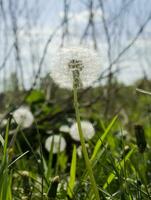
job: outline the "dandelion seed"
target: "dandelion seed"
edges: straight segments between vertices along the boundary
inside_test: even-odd
[[[53,153],[61,152],[65,150],[66,146],[66,142],[64,138],[62,136],[58,135],[52,135],[54,136],[50,136],[46,139],[45,143],[45,147],[48,152],[50,151],[51,147],[52,144],[53,146]]]
[[[64,48],[60,50],[60,51],[54,59],[50,74],[52,78],[61,88],[72,89],[73,89],[73,83],[75,84],[77,88],[86,88],[92,85],[93,82],[96,81],[100,74],[100,61],[99,57],[95,51],[86,48],[78,47],[74,47],[72,48]]]
[[[17,124],[24,128],[27,128],[31,126],[34,120],[33,114],[31,112],[29,108],[25,106],[22,106],[13,112],[13,116]]]
[[[93,126],[91,122],[87,121],[81,121],[81,128],[82,126],[83,135],[86,141],[90,140],[95,134],[95,131]],[[71,126],[70,131],[70,135],[74,140],[79,141],[80,141],[80,139],[78,129],[77,123],[75,123]]]

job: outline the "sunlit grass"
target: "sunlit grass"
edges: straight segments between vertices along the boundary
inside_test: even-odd
[[[49,152],[46,151],[45,146],[45,141],[48,136],[46,132],[48,129],[49,123],[38,124],[37,120],[35,122],[32,127],[24,129],[16,125],[10,116],[7,120],[7,125],[1,129],[0,146],[0,153],[1,157],[0,162],[0,199],[5,200],[33,199],[37,200],[44,199],[77,199],[75,200],[95,199],[88,171],[85,165],[84,157],[79,156],[78,151],[80,144],[79,142],[73,140],[68,133],[62,133],[67,143],[66,150],[55,154],[53,152],[53,144],[52,144]],[[109,120],[106,120],[99,117],[97,113],[91,113],[91,120],[95,125],[96,134],[92,139],[88,141],[86,146],[91,165],[99,193],[101,199],[140,199],[150,199],[151,194],[150,178],[151,180],[151,167],[150,158],[151,154],[150,149],[151,142],[150,135],[150,127],[149,123],[140,126],[144,132],[143,140],[137,141],[134,134],[128,133],[128,135],[124,135],[125,126],[118,115]],[[59,127],[65,123],[63,119],[59,119],[50,126],[55,134],[58,133]],[[48,109],[44,108],[43,114],[36,119],[44,119]],[[35,101],[29,105],[36,110],[40,109],[36,105]],[[61,111],[55,107],[50,109],[55,109],[57,110],[51,113],[58,113]],[[147,145],[143,142],[146,140]]]

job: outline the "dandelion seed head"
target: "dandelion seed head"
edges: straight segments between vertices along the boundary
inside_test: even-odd
[[[13,112],[13,116],[17,124],[24,128],[27,128],[31,126],[34,120],[33,114],[31,112],[29,108],[25,106],[22,106]]]
[[[54,81],[59,87],[68,89],[72,89],[73,87],[73,81],[76,81],[77,87],[80,88],[86,88],[92,85],[93,82],[97,80],[100,74],[100,66],[101,66],[99,57],[97,53],[93,50],[81,47],[74,47],[70,48],[62,48],[56,55],[53,59],[50,76],[51,76]]]
[[[77,149],[77,154],[79,158],[82,158],[82,146],[80,145]],[[88,151],[89,147],[89,144],[87,142],[85,145]]]
[[[60,132],[68,133],[70,130],[69,126],[67,125],[62,125],[59,129]]]
[[[48,152],[51,150],[51,146],[53,143],[53,153],[61,152],[65,150],[66,146],[66,142],[64,138],[62,136],[58,135],[52,135],[54,136],[50,136],[46,139],[45,143],[45,147]]]
[[[83,133],[83,135],[86,141],[90,140],[90,139],[94,136],[95,132],[94,128],[91,122],[87,121],[81,121],[81,125]],[[78,129],[77,123],[75,123],[71,126],[70,131],[70,135],[74,140],[79,141],[80,141],[80,139]]]
[[[0,123],[1,126],[3,127],[7,125],[7,119],[3,119]]]

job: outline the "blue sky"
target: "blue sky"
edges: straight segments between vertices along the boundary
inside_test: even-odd
[[[63,15],[63,0],[25,0],[27,1],[20,0],[18,5],[13,4],[18,25],[18,38],[21,55],[24,74],[24,78],[26,82],[26,87],[29,88],[31,84],[33,73],[37,70],[39,61],[41,57],[46,43],[50,35],[61,22]],[[105,18],[109,26],[108,27],[111,39],[111,50],[112,60],[114,60],[122,49],[132,40],[143,23],[151,12],[151,1],[147,0],[104,0]],[[142,66],[149,76],[151,76],[151,72],[149,62],[151,62],[150,54],[151,50],[151,21],[146,27],[142,35],[138,39],[134,46],[123,56],[118,64],[114,68],[120,67],[122,69],[118,75],[118,79],[128,84],[135,80],[143,75]],[[78,44],[83,33],[87,25],[89,14],[87,10],[87,6],[88,0],[71,0],[71,4],[69,14],[69,31],[70,35],[68,39],[66,39],[68,43]],[[107,53],[108,47],[102,22],[102,13],[99,4],[99,0],[94,0],[94,10],[96,34],[98,50],[102,63],[102,71],[108,67],[108,62]],[[8,8],[7,0],[4,7],[7,12],[7,22],[8,26],[7,31],[7,41],[6,38],[6,29],[5,24],[1,21],[0,28],[0,47],[5,50],[0,53],[1,61],[5,56],[14,41],[12,30],[11,32],[12,22]],[[42,76],[49,72],[51,65],[51,57],[56,49],[61,45],[62,29],[58,29],[57,33],[50,44],[41,75]],[[16,53],[12,52],[10,59],[7,63],[6,70],[0,72],[0,82],[7,70],[7,76],[9,77],[11,71],[14,71],[16,67],[16,63],[14,59]],[[93,43],[90,30],[85,44],[93,47]],[[124,8],[122,2],[125,2]],[[34,57],[34,65],[33,62],[32,57]],[[0,20],[3,18],[0,15]]]

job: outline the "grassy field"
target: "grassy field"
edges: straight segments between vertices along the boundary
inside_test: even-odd
[[[81,149],[80,141],[74,140],[69,133],[70,129],[76,118],[74,108],[72,93],[58,88],[54,84],[49,99],[44,86],[38,90],[34,90],[30,93],[17,91],[9,92],[1,95],[1,122],[0,129],[1,133],[0,138],[0,200],[21,200],[56,199],[65,200],[69,199],[82,200],[96,199],[90,179],[89,172],[86,167],[83,155]],[[107,86],[81,91],[79,93],[79,99],[81,120],[87,120],[94,126],[95,134],[92,139],[85,141],[91,167],[99,193],[100,199],[115,200],[144,200],[151,199],[151,152],[150,148],[151,144],[151,96],[136,91],[137,86],[143,88],[149,91],[150,83],[141,81],[131,86],[126,86],[115,82],[112,86],[110,97],[106,96]],[[18,124],[14,118],[13,112],[22,101],[31,111],[34,117],[34,121],[30,127],[24,127]],[[56,135],[63,136],[66,142],[66,146],[64,150],[60,152],[61,142],[60,142],[57,153],[53,153],[53,149],[55,145],[54,139],[48,151],[45,147],[45,141],[51,135]],[[26,93],[28,93],[28,97],[25,99]]]

